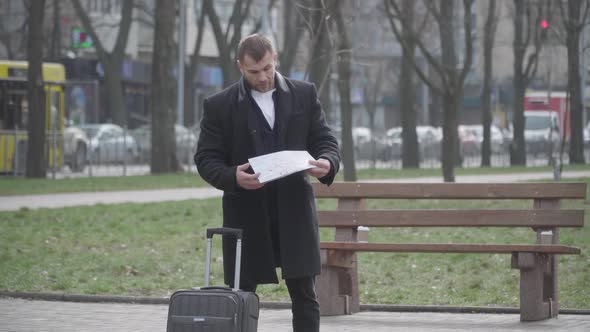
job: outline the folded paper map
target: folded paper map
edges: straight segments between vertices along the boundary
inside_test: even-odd
[[[287,150],[283,151],[272,153],[251,158],[249,160],[250,165],[255,173],[260,173],[259,182],[264,183],[284,177],[294,173],[315,167],[315,166],[309,164],[309,160],[316,160],[306,151],[298,151]]]

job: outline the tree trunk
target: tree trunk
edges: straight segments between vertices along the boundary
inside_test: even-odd
[[[493,64],[492,53],[494,42],[497,21],[496,10],[496,0],[490,0],[488,6],[488,13],[484,29],[483,47],[484,59],[484,70],[482,94],[482,116],[483,138],[481,154],[481,165],[485,167],[491,166],[491,156],[492,152],[491,145],[491,132],[490,128],[492,121],[492,105],[491,101],[492,83],[492,70]]]
[[[313,0],[313,8],[317,9],[311,12],[311,31],[312,37],[308,67],[307,71],[309,75],[309,80],[316,85],[320,99],[324,109],[328,123],[332,123],[330,95],[330,88],[331,84],[330,79],[332,54],[332,46],[328,37],[328,18],[330,11],[331,1],[326,1],[326,7],[323,7],[325,1],[319,0]]]
[[[352,133],[352,112],[350,79],[351,75],[351,48],[350,44],[339,6],[334,6],[334,14],[337,26],[339,43],[338,50],[338,85],[340,96],[340,106],[342,126],[342,157],[344,172],[344,181],[349,181],[353,182],[357,180],[356,173],[354,152]]]
[[[203,0],[203,9],[209,19],[216,41],[218,48],[219,56],[218,60],[223,73],[224,85],[226,87],[232,84],[240,78],[240,73],[237,66],[235,56],[237,47],[241,38],[242,25],[249,14],[249,10],[252,0],[235,0],[232,11],[232,15],[226,28],[224,34],[221,23],[216,11],[212,0]],[[230,39],[229,35],[230,25],[233,29],[233,33]]]
[[[75,10],[83,25],[85,30],[89,33],[93,41],[97,55],[103,67],[104,73],[104,80],[108,97],[106,101],[109,114],[114,123],[124,127],[127,123],[127,113],[124,102],[124,96],[121,79],[121,69],[129,34],[132,18],[134,3],[132,0],[122,1],[121,12],[121,18],[114,48],[111,52],[106,51],[98,36],[87,14],[82,7],[80,0],[71,0]]]
[[[401,61],[401,69],[399,80],[399,90],[400,108],[402,127],[402,168],[418,168],[420,163],[419,148],[419,144],[416,131],[416,113],[414,105],[415,101],[414,73],[412,67],[412,58],[414,57],[415,45],[412,35],[412,31],[408,31],[406,27],[402,25],[402,31],[407,47],[403,49],[403,53]],[[414,1],[405,1],[402,5],[402,11],[409,24],[414,25]]]
[[[156,0],[156,10],[152,67],[151,112],[152,116],[151,159],[151,173],[160,173],[176,171],[181,170],[176,151],[174,120],[174,96],[172,84],[175,80],[172,74],[174,63],[174,31],[176,8],[165,0]]]
[[[302,16],[297,13],[297,8],[295,8],[295,3],[291,0],[285,0],[283,3],[283,20],[285,24],[284,29],[283,47],[279,56],[279,69],[284,75],[289,76],[295,60],[299,43],[305,28]],[[303,5],[307,5],[307,1],[300,1]]]
[[[39,0],[29,2],[29,29],[27,50],[28,66],[27,75],[28,81],[27,85],[28,111],[28,141],[26,171],[26,178],[45,178],[46,174],[47,158],[49,149],[46,149],[46,119],[45,96],[42,73],[43,51],[43,25],[45,6],[45,0]]]
[[[513,83],[514,89],[513,120],[513,140],[510,146],[510,157],[511,165],[526,165],[526,149],[524,135],[524,97],[526,86],[526,78],[523,72],[523,63],[526,50],[526,45],[524,44],[523,35],[525,11],[525,4],[521,1],[515,0],[514,27],[514,42],[513,46],[514,60],[514,78]]]
[[[570,126],[570,139],[569,156],[570,164],[585,164],[584,156],[583,135],[583,113],[584,111],[582,102],[581,81],[579,69],[580,63],[580,27],[579,17],[581,12],[581,0],[568,0],[568,18],[569,22],[567,32],[566,39],[568,59],[568,85],[570,89],[570,120],[569,124],[565,123],[561,133],[564,139],[564,134],[568,125]]]
[[[107,92],[109,109],[106,110],[106,114],[108,115],[111,122],[124,127],[127,123],[128,115],[126,111],[124,103],[123,86],[121,79],[120,65],[109,62],[103,62],[103,66],[105,74],[104,77],[104,86]]]
[[[61,3],[57,0],[53,0],[53,25],[51,41],[49,58],[53,61],[58,61],[61,56],[61,47],[62,49],[61,38],[62,35],[61,30]]]
[[[195,79],[197,75],[197,71],[199,66],[200,50],[204,32],[205,12],[201,6],[199,21],[198,19],[198,29],[195,46],[189,61],[187,75],[185,75],[184,112],[184,125],[188,127],[201,119],[195,119],[194,115],[195,93]]]
[[[457,110],[459,105],[458,101],[462,99],[462,83],[457,82],[457,75],[456,71],[457,65],[457,58],[455,48],[455,44],[453,24],[454,16],[454,6],[453,1],[445,1],[440,4],[441,7],[440,12],[441,16],[440,25],[441,49],[442,57],[442,65],[446,73],[447,85],[444,90],[443,99],[443,156],[442,160],[443,176],[445,182],[455,182],[454,167],[457,160]]]

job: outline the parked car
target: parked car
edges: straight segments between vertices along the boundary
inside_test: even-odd
[[[421,161],[433,159],[440,160],[441,158],[441,153],[442,133],[440,128],[429,126],[416,126],[416,132],[419,145],[419,157]],[[386,133],[387,143],[389,147],[390,155],[391,159],[400,159],[402,156],[402,146],[403,142],[402,135],[402,127],[392,127]]]
[[[87,154],[89,143],[89,138],[83,130],[75,126],[69,126],[64,129],[64,163],[69,167],[72,172],[82,172],[87,164]]]
[[[85,124],[79,126],[86,134],[90,138],[89,151],[89,158],[92,163],[114,163],[133,162],[138,160],[138,147],[134,138],[123,130],[123,128],[114,124]]]
[[[557,113],[549,111],[535,111],[533,112],[524,112],[525,124],[524,133],[527,153],[535,155],[538,154],[545,154],[550,156],[555,149],[559,146],[560,140],[560,132],[558,124],[558,118]]]
[[[468,154],[480,154],[483,143],[483,125],[458,125],[461,148]],[[504,139],[504,135],[500,129],[496,126],[492,125],[490,128],[490,136],[491,152],[495,154],[500,154],[506,152],[507,147]],[[473,142],[469,141],[473,139]],[[469,145],[473,144],[473,146]]]
[[[178,159],[183,163],[188,164],[192,163],[194,152],[195,154],[198,139],[194,132],[181,125],[175,124],[175,128],[176,150]],[[140,160],[143,162],[149,162],[151,157],[151,125],[148,124],[131,131],[131,134],[137,142],[139,150]]]

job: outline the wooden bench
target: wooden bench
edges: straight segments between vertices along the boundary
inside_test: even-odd
[[[374,183],[338,182],[328,187],[314,183],[315,198],[338,198],[338,209],[330,211],[318,211],[319,226],[335,228],[335,242],[320,242],[322,257],[322,274],[317,278],[316,287],[322,315],[338,315],[359,312],[359,293],[356,252],[464,253],[511,254],[511,267],[520,270],[520,317],[522,321],[532,321],[556,317],[559,310],[558,277],[558,254],[580,254],[580,248],[559,244],[559,227],[583,227],[585,210],[569,210],[560,208],[561,199],[586,199],[586,183],[433,183],[429,184],[409,183]],[[471,244],[449,243],[371,243],[359,240],[358,226],[365,226],[371,228],[394,227],[521,227],[532,228],[537,234],[536,244],[503,244],[481,243]],[[470,209],[366,210],[366,199],[402,199],[406,200],[423,199],[444,200],[448,199],[465,200],[532,200],[531,209]]]

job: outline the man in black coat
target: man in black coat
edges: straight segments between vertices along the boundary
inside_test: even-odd
[[[255,291],[258,284],[278,283],[276,268],[280,266],[292,301],[293,323],[294,331],[319,331],[319,305],[316,298],[314,277],[320,273],[319,234],[314,195],[308,176],[317,177],[322,184],[330,185],[339,169],[340,157],[338,143],[327,124],[313,84],[287,79],[275,70],[277,56],[269,39],[257,34],[245,38],[239,44],[237,61],[242,77],[239,81],[204,101],[204,111],[195,162],[202,178],[213,186],[223,191],[223,226],[242,229],[244,233],[243,242],[240,288],[247,291]],[[254,174],[248,162],[248,158],[284,150],[307,150],[315,160],[308,161],[314,168],[263,184],[258,181],[259,174]],[[235,241],[223,241],[225,282],[233,287]]]

